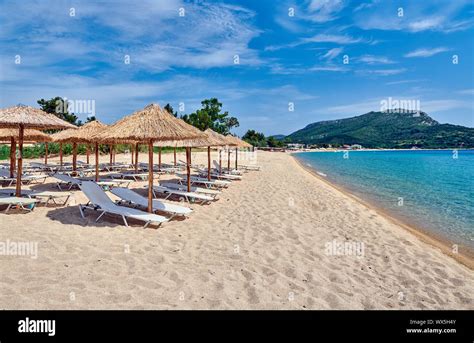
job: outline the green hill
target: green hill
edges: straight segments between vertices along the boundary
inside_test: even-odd
[[[359,144],[366,148],[410,148],[414,146],[421,148],[474,148],[474,128],[448,124],[441,124],[423,112],[408,112],[398,111],[394,113],[371,112],[358,116],[344,119],[318,122],[309,125],[304,128],[293,133],[288,136],[293,143],[346,145]]]

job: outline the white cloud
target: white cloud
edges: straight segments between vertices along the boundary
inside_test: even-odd
[[[387,76],[390,76],[400,74],[405,72],[407,68],[395,68],[391,69],[371,69],[359,70],[356,72],[365,75]]]
[[[348,35],[323,34],[318,34],[314,36],[302,39],[302,42],[306,42],[307,43],[311,42],[318,43],[327,43],[348,44],[352,44],[359,43],[363,42],[363,39],[359,38],[355,38]]]
[[[411,80],[401,80],[397,81],[387,82],[386,85],[394,85],[403,84],[419,82],[425,81],[426,80],[417,79],[413,79]]]
[[[368,30],[376,29],[379,30],[401,30],[410,32],[433,31],[449,33],[469,29],[473,24],[473,20],[460,20],[459,17],[467,7],[471,4],[471,0],[459,0],[455,1],[445,0],[439,0],[435,7],[430,1],[405,1],[401,0],[398,2],[392,2],[380,1],[372,4],[372,6],[359,6],[358,10],[354,12],[354,21],[357,26],[363,29]],[[403,9],[403,15],[399,16],[399,8]]]
[[[445,20],[445,18],[443,17],[430,17],[432,18],[427,18],[416,21],[411,22],[408,24],[408,28],[412,31],[415,32],[429,30],[435,29],[439,27]]]
[[[241,64],[250,65],[258,65],[261,61],[258,56],[258,51],[249,47],[250,41],[261,33],[253,24],[255,13],[242,7],[223,4],[187,3],[171,0],[152,0],[140,2],[119,2],[109,7],[100,3],[84,2],[74,6],[76,12],[74,17],[69,16],[69,6],[65,2],[52,7],[47,1],[34,3],[10,2],[2,5],[0,38],[4,39],[4,49],[14,54],[21,54],[25,62],[34,61],[42,67],[57,64],[61,61],[73,61],[75,65],[86,64],[89,59],[100,60],[114,68],[123,68],[123,55],[130,54],[133,65],[129,70],[149,69],[160,71],[175,67],[207,68],[233,66],[235,54],[239,56]],[[185,16],[179,16],[179,7],[185,8]],[[11,40],[12,35],[18,39]]]
[[[309,69],[309,71],[320,71],[337,72],[344,72],[348,71],[348,69],[340,66],[328,65],[326,66],[315,66]]]
[[[449,49],[445,47],[439,47],[435,48],[421,48],[410,52],[404,55],[404,57],[410,58],[419,57],[430,57],[443,52],[449,51]]]
[[[345,1],[341,0],[311,0],[308,5],[307,10],[306,18],[310,20],[318,23],[322,23],[334,20],[337,18],[336,14],[342,10],[346,6]]]
[[[342,53],[343,49],[344,48],[334,48],[329,50],[319,58],[324,59],[330,61],[331,61]]]
[[[365,55],[364,55],[360,57],[357,59],[361,62],[372,65],[373,64],[391,64],[396,63],[387,57],[383,56]]]

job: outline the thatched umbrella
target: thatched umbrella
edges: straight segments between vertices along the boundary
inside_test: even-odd
[[[73,143],[73,171],[76,171],[77,165],[77,143],[86,144],[95,144],[95,158],[96,162],[95,171],[95,177],[97,182],[98,180],[99,149],[99,144],[93,137],[99,134],[105,130],[108,126],[104,124],[97,120],[95,120],[85,124],[78,129],[74,129],[67,130],[54,134],[53,138],[55,142],[59,142],[61,144],[67,142]],[[61,156],[63,151],[60,151]]]
[[[10,128],[6,129],[0,129],[0,141],[10,141],[10,177],[13,178],[14,176],[16,160],[16,143],[19,139],[19,131],[15,129]],[[24,141],[41,142],[48,142],[52,141],[51,136],[38,130],[32,129],[26,129],[24,132]],[[46,154],[45,158],[46,160]]]
[[[94,138],[113,144],[120,143],[127,143],[131,141],[140,142],[146,142],[148,146],[149,162],[149,179],[148,202],[148,211],[152,213],[153,185],[153,144],[162,141],[176,141],[199,138],[205,136],[198,129],[173,116],[156,104],[150,104],[143,109],[123,118]],[[188,161],[187,166],[188,175],[190,174],[190,166]],[[188,176],[188,188],[190,187]]]
[[[47,113],[42,110],[23,105],[18,105],[0,110],[0,127],[7,128],[19,128],[19,133],[18,137],[19,145],[19,152],[16,189],[16,196],[21,197],[21,183],[22,165],[23,159],[22,154],[25,129],[37,129],[41,130],[54,129],[60,129],[75,128],[75,126],[59,118],[53,114]]]
[[[209,137],[210,139],[214,140],[215,144],[213,144],[213,146],[217,146],[219,147],[226,146],[229,144],[224,136],[212,130],[212,129],[208,128],[205,132]],[[211,178],[210,171],[210,148],[208,145],[208,180],[212,179]],[[222,169],[221,162],[221,151],[219,148],[219,172],[220,174]]]
[[[237,147],[235,149],[236,154],[235,163],[235,169],[238,169],[238,149],[241,148],[248,148],[252,147],[252,145],[246,142],[235,136],[228,134],[230,135],[225,136],[230,145],[231,144],[232,144]],[[229,150],[228,161],[228,170],[230,170],[230,152]]]
[[[208,129],[202,132],[203,136],[202,138],[178,141],[162,141],[155,143],[155,146],[160,146],[160,148],[166,146],[171,146],[175,148],[175,152],[177,147],[186,147],[190,149],[194,147],[207,147],[208,159],[208,180],[212,179],[210,173],[211,169],[211,147],[219,147],[228,145],[228,143],[224,136],[217,133],[211,129]]]

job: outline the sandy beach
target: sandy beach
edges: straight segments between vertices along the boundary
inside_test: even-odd
[[[31,213],[0,214],[0,241],[38,242],[37,259],[30,256],[0,256],[0,309],[473,309],[474,279],[473,271],[394,222],[304,170],[288,153],[259,152],[257,162],[262,171],[245,173],[242,181],[235,182],[221,194],[219,200],[209,205],[191,204],[194,212],[187,220],[173,220],[158,228],[143,229],[140,223],[131,221],[127,229],[117,217],[106,216],[96,224],[97,214],[90,213],[85,220],[81,218],[77,204],[87,202],[81,191],[76,190],[67,207],[38,207]],[[328,254],[328,244],[345,243],[363,244],[362,254]],[[53,179],[48,179],[46,184],[34,185],[25,188],[54,190]],[[206,162],[206,153],[193,153],[193,162]],[[132,184],[144,194],[144,182]],[[162,161],[171,162],[172,154],[165,154]],[[129,160],[129,156],[117,155],[117,160]],[[102,162],[108,162],[108,156],[102,156]],[[145,153],[139,159],[146,161]],[[184,160],[183,153],[177,157]]]

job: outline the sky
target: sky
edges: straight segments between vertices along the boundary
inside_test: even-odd
[[[37,100],[62,96],[76,104],[76,114],[83,120],[93,112],[99,120],[109,124],[151,103],[170,104],[181,114],[191,113],[200,108],[202,99],[217,97],[223,104],[223,109],[239,119],[241,125],[232,131],[241,136],[250,128],[268,135],[291,133],[313,122],[350,117],[381,109],[381,103],[390,99],[410,101],[439,122],[474,127],[474,4],[468,0],[385,1],[381,0],[289,0],[194,1],[168,0],[120,1],[77,1],[60,0],[26,1],[0,0],[0,107],[12,106],[20,103],[37,107]],[[85,101],[89,109],[78,106]]]

